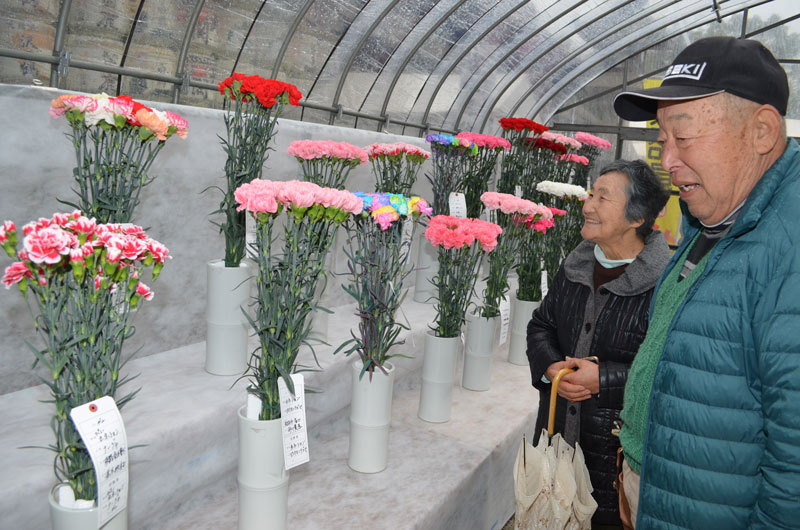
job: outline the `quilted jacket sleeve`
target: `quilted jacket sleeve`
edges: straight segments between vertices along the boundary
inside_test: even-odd
[[[565,276],[563,269],[560,269],[553,284],[541,304],[533,313],[532,317],[527,326],[527,351],[533,386],[542,391],[549,386],[540,380],[550,364],[564,360],[564,356],[560,350],[557,328],[557,312],[560,294],[564,288]]]
[[[781,256],[779,269],[763,290],[757,303],[753,321],[754,340],[757,354],[757,379],[754,384],[761,386],[761,403],[764,420],[763,426],[766,439],[765,451],[760,466],[762,480],[755,508],[751,515],[750,529],[767,529],[800,528],[800,416],[797,405],[800,400],[800,334],[797,330],[800,319],[800,250],[796,245]]]
[[[621,410],[623,406],[624,391],[630,365],[630,363],[612,362],[601,362],[599,365],[599,384],[598,407],[603,408]]]

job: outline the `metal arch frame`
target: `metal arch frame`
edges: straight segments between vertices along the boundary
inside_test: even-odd
[[[194,34],[199,16],[205,4],[205,0],[197,0],[196,4],[185,33],[179,54],[175,72],[175,77],[187,78],[184,69],[189,46]],[[176,104],[179,102],[179,88],[176,84],[173,88],[173,103]]]
[[[458,8],[465,4],[467,0],[457,0],[452,7],[447,10],[444,15],[439,17],[438,21],[431,26],[412,48],[403,60],[391,81],[382,105],[380,115],[386,115],[386,110],[395,87],[400,77],[404,72],[408,64],[426,41],[430,38],[432,34],[442,26]],[[450,48],[455,45],[455,41]],[[383,128],[380,126],[379,131]]]
[[[615,33],[663,10],[674,6],[679,2],[666,0],[663,4],[654,6],[625,21],[624,25],[610,28],[588,42],[583,46],[573,51],[540,76],[538,80],[521,100],[527,97],[556,71],[565,65],[575,57],[586,51],[587,48],[608,37]],[[517,67],[518,72],[509,80],[487,108],[485,103],[476,115],[476,123],[486,108],[484,117],[479,130],[484,130],[489,117],[498,102],[514,82],[527,72],[544,56],[574,34],[574,32],[562,38],[530,60],[523,66]],[[512,116],[516,111],[520,100],[510,113]],[[590,25],[586,24],[577,30],[579,31]],[[696,14],[705,9],[705,7],[691,14]],[[597,21],[601,17],[593,19]]]
[[[72,0],[63,0],[60,8],[52,55],[55,57],[60,57],[63,49],[64,33],[71,8]],[[53,87],[58,85],[59,77],[58,61],[55,64],[51,65],[50,79],[49,86]]]
[[[146,0],[139,0],[139,4],[126,39],[119,65],[121,68],[125,68],[125,62],[127,58],[128,54],[140,16],[145,4]],[[116,96],[119,96],[122,82],[122,74],[118,74],[117,79]]]
[[[745,8],[743,15],[743,26],[741,34],[741,38],[750,38],[764,32],[769,31],[775,28],[800,18],[800,14],[795,15],[759,29],[748,33],[745,26],[748,19],[748,10],[751,8]],[[621,84],[591,95],[568,105],[560,106],[551,116],[578,107],[607,95],[623,89]],[[662,71],[666,67],[662,67],[650,71],[627,82],[631,83],[635,83],[642,80],[657,74]],[[777,58],[779,63],[800,63],[800,59]],[[656,43],[622,60],[625,60],[658,44]]]
[[[451,61],[451,65],[448,67],[446,72],[442,75],[431,96],[428,100],[425,110],[423,114],[422,122],[426,123],[434,101],[446,80],[452,72],[460,63],[469,52],[491,32],[521,8],[528,3],[528,0],[522,0],[515,6],[510,9],[503,15],[496,20],[484,31],[477,37],[473,39],[472,44],[467,47],[458,57]],[[414,104],[412,110],[424,90],[424,84],[418,94]],[[431,74],[435,74],[435,69]]]
[[[612,52],[602,54],[599,58],[581,66],[568,74],[548,91],[548,95],[531,108],[530,114],[535,115],[544,107],[545,103],[549,103],[557,92],[567,84],[575,80],[587,71],[615,53],[618,53],[623,50],[618,47]],[[715,21],[717,15],[712,13],[688,27],[673,32],[664,37],[657,40],[630,53],[625,54],[623,58],[614,65],[619,64],[631,57],[675,37],[708,24]],[[767,3],[771,0],[745,0],[739,3],[724,9],[725,13],[721,15],[724,19],[744,11]],[[674,18],[661,25],[658,30],[662,29],[674,22]],[[520,98],[514,108],[515,111],[523,102],[525,98]]]
[[[492,73],[516,51],[554,22],[566,16],[576,8],[588,2],[590,0],[580,0],[553,18],[548,20],[547,24],[540,26],[523,38],[497,61],[475,84],[473,88],[465,99],[466,102],[470,101],[474,95]],[[468,103],[464,103],[456,119],[454,129],[458,129],[465,108]],[[557,5],[556,1],[545,9],[542,13]],[[530,23],[541,15],[540,13],[530,19],[526,25]],[[462,88],[454,100],[458,100],[460,95],[463,91],[463,86]],[[447,121],[448,112],[442,124]]]
[[[559,30],[547,41],[551,43],[544,48],[536,51],[533,57],[526,66],[522,67],[523,59],[513,68],[519,72],[508,82],[503,82],[511,75],[511,71],[505,73],[501,79],[494,85],[492,93],[496,93],[499,86],[503,87],[499,94],[487,108],[488,99],[484,100],[476,113],[472,125],[472,129],[485,111],[487,116],[489,115],[499,99],[516,79],[545,56],[571,38],[599,20],[615,12],[625,6],[631,4],[634,0],[625,0],[612,7],[608,7],[576,28],[573,24]],[[477,85],[460,110],[456,126],[458,128],[469,103],[480,86]],[[478,130],[482,132],[487,124],[485,118]],[[558,36],[558,33],[568,30],[566,34]],[[587,10],[582,16],[589,14]],[[674,3],[679,0],[670,0]],[[581,45],[580,49],[585,48]]]
[[[399,2],[401,0],[390,0],[378,17],[374,19],[367,30],[359,40],[356,46],[350,54],[345,64],[345,66],[339,78],[332,102],[332,107],[337,108],[339,104],[339,100],[343,87],[357,56],[367,41],[379,24],[383,21]],[[329,119],[329,124],[333,125],[336,116],[331,115]],[[325,69],[323,67],[320,72]]]
[[[375,87],[375,85],[381,77],[381,75],[387,64],[389,64],[397,51],[405,43],[409,36],[414,32],[421,22],[430,16],[431,12],[441,3],[437,1],[432,3],[433,4],[417,22],[414,27],[399,40],[387,62],[383,66],[373,80],[371,85],[367,90],[358,108],[358,112],[363,112],[364,105]],[[383,118],[382,122],[388,125],[390,120],[389,117],[382,114],[378,114]],[[459,4],[463,4],[465,0],[453,0]],[[357,128],[358,124],[358,118],[356,118],[355,125]],[[378,128],[379,132],[383,127],[379,124]],[[339,80],[344,84],[344,79]]]
[[[254,27],[268,0],[262,0],[261,4],[253,17],[249,28],[241,44],[232,68],[231,71],[231,76],[235,72],[242,53],[243,49],[248,41]]]
[[[298,28],[300,23],[305,17],[310,8],[313,4],[315,0],[307,0],[303,6],[298,12],[284,39],[283,43],[273,66],[271,77],[275,79],[279,71],[290,42],[293,38]]]

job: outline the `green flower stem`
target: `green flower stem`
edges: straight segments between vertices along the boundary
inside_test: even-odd
[[[484,293],[484,304],[482,310],[482,316],[488,318],[499,316],[499,304],[509,290],[508,275],[518,264],[519,255],[523,241],[530,229],[525,227],[523,223],[525,216],[516,214],[507,215],[497,211],[498,222],[504,231],[498,236],[498,245],[489,255],[489,272],[486,280],[487,284]]]
[[[375,192],[395,193],[410,197],[411,189],[415,183],[418,172],[425,159],[421,157],[379,155],[372,159],[372,170],[375,177]]]
[[[308,160],[297,158],[301,165],[305,181],[312,182],[322,187],[327,187],[344,190],[346,180],[351,170],[360,164],[359,159],[353,160],[330,157],[322,157],[324,158],[308,159]]]
[[[224,118],[226,129],[226,137],[220,139],[227,157],[225,166],[226,186],[220,206],[213,214],[224,214],[224,221],[219,224],[221,233],[225,235],[225,267],[237,267],[246,254],[246,213],[236,211],[238,206],[234,196],[235,190],[243,184],[261,177],[264,165],[268,156],[270,142],[275,133],[275,127],[284,104],[289,101],[282,96],[272,108],[265,108],[255,99],[244,100],[233,99]]]
[[[403,343],[397,339],[401,330],[408,328],[394,320],[404,296],[402,287],[405,279],[411,272],[408,262],[411,246],[411,239],[404,241],[402,235],[404,223],[412,222],[412,234],[416,226],[417,218],[399,220],[384,231],[368,216],[358,216],[345,224],[349,236],[344,251],[348,259],[350,283],[342,286],[356,301],[359,320],[359,334],[342,346],[353,343],[346,353],[358,352],[364,366],[364,372],[369,371],[371,375],[376,368],[384,370],[384,363],[394,356],[388,352],[396,344]]]
[[[262,405],[259,420],[269,420],[281,417],[278,390],[278,379],[283,378],[290,391],[295,392],[290,375],[294,370],[300,345],[306,344],[310,330],[309,314],[313,308],[313,298],[317,282],[324,272],[325,257],[330,249],[337,224],[323,218],[314,220],[309,212],[302,216],[289,210],[284,228],[284,247],[280,253],[272,251],[274,222],[278,214],[257,217],[256,244],[250,257],[259,265],[256,280],[257,296],[254,302],[255,316],[248,318],[259,337],[259,347],[251,354],[246,375],[251,381],[246,391],[260,398]]]
[[[457,146],[449,146],[433,143],[431,145],[433,169],[433,174],[425,176],[431,184],[434,197],[432,207],[434,215],[449,215],[449,195],[453,192],[463,192],[464,179],[467,171],[466,158],[470,156],[469,151]]]
[[[494,171],[497,159],[502,149],[490,149],[486,147],[482,147],[478,149],[478,154],[466,159],[466,172],[463,186],[467,208],[467,217],[474,218],[479,218],[483,210],[484,206],[480,199],[481,195],[488,190],[489,182]]]
[[[438,337],[459,337],[477,278],[477,268],[483,253],[479,245],[476,241],[473,245],[459,249],[455,248],[447,249],[438,247],[439,270],[432,282],[438,287],[438,297],[435,307],[437,314],[433,329]]]

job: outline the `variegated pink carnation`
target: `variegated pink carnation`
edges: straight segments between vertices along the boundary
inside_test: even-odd
[[[179,137],[183,139],[187,138],[188,130],[188,122],[184,118],[177,114],[170,111],[163,111],[167,119],[168,123],[176,128],[175,134]]]
[[[8,290],[13,285],[18,283],[25,278],[33,278],[33,275],[26,265],[23,261],[17,261],[8,266],[5,270],[2,282]]]
[[[73,245],[73,236],[59,227],[49,226],[31,233],[24,238],[23,243],[24,248],[32,262],[39,264],[52,264],[59,263],[63,256],[69,255],[71,249]]]
[[[582,144],[575,139],[561,134],[548,131],[542,133],[541,138],[551,141],[559,143],[571,149],[576,150],[581,148]]]

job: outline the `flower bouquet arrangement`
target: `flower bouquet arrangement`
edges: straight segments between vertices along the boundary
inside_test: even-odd
[[[430,157],[431,153],[414,145],[401,142],[389,144],[374,143],[365,148],[371,162],[376,183],[375,192],[395,193],[400,195],[409,196],[419,170],[423,163]]]
[[[517,299],[530,302],[541,301],[542,297],[541,280],[541,274],[545,263],[552,261],[549,256],[553,254],[560,255],[561,246],[550,244],[550,238],[544,238],[545,234],[556,225],[556,220],[564,216],[566,211],[548,207],[552,216],[539,218],[532,216],[525,218],[521,224],[526,230],[519,252]]]
[[[101,224],[77,211],[69,214],[56,213],[52,218],[42,218],[23,227],[22,248],[17,252],[18,235],[14,222],[6,221],[0,229],[0,243],[8,256],[16,260],[6,268],[2,281],[6,288],[16,285],[29,305],[41,346],[30,346],[35,356],[34,366],[41,363],[52,377],[44,382],[49,388],[55,408],[51,423],[56,441],[48,447],[55,453],[54,470],[58,481],[70,483],[75,499],[97,500],[97,481],[90,456],[70,417],[73,408],[104,396],[112,396],[120,409],[135,396],[136,391],[117,397],[118,389],[132,379],[120,373],[126,362],[122,355],[123,344],[135,331],[128,323],[130,312],[144,300],[152,300],[153,292],[140,278],[145,269],[151,268],[153,280],[158,276],[170,252],[164,245],[148,237],[140,226],[122,223]]]
[[[574,182],[582,184],[586,183],[588,186],[588,176],[595,162],[599,156],[601,150],[607,150],[612,148],[611,143],[604,139],[585,132],[576,132],[574,136],[577,141],[581,142],[582,146],[577,152],[577,154],[586,158],[588,162],[583,166],[576,166],[575,171],[576,177]]]
[[[449,199],[450,193],[463,191],[464,179],[467,171],[466,158],[478,154],[478,146],[469,139],[456,137],[451,135],[437,134],[431,134],[425,138],[431,145],[433,168],[433,174],[427,177],[432,186],[433,200],[432,206],[434,215],[441,215],[449,211]]]
[[[483,210],[483,205],[481,198],[481,194],[488,190],[489,183],[494,171],[498,156],[503,152],[511,148],[509,141],[503,137],[466,132],[460,132],[455,137],[472,141],[479,148],[476,155],[467,159],[467,171],[463,187],[467,206],[467,217],[479,218]]]
[[[78,198],[77,203],[59,201],[81,210],[102,223],[126,223],[132,220],[135,208],[139,204],[141,189],[154,179],[148,176],[148,171],[167,139],[174,135],[185,139],[188,129],[187,122],[180,116],[169,111],[160,111],[145,106],[127,96],[111,97],[105,94],[92,95],[62,95],[52,101],[49,113],[54,119],[64,115],[71,128],[70,137],[75,151],[77,164],[73,171]]]
[[[226,131],[225,138],[220,137],[223,148],[227,156],[225,166],[226,183],[219,209],[211,213],[224,215],[224,222],[216,223],[225,237],[225,267],[238,267],[245,255],[246,247],[246,214],[238,210],[238,205],[234,196],[236,190],[243,184],[261,177],[278,118],[286,105],[299,105],[302,94],[294,85],[253,75],[235,73],[219,84],[219,91],[229,103],[224,119]]]
[[[366,164],[368,159],[367,153],[359,147],[345,142],[338,142],[327,140],[299,140],[291,143],[286,151],[289,155],[295,157],[301,165],[305,181],[312,182],[319,186],[342,189],[351,170],[361,164]]]
[[[553,214],[550,209],[527,200],[512,195],[486,191],[480,198],[490,211],[495,212],[502,232],[498,237],[498,245],[489,256],[489,272],[483,298],[484,302],[480,315],[488,319],[499,315],[499,305],[509,289],[508,280],[508,273],[519,264],[520,254],[525,246],[529,245],[532,233],[531,225],[545,226],[547,221],[552,221]]]
[[[542,181],[537,186],[537,191],[551,196],[551,201],[565,213],[561,214],[561,218],[554,228],[552,247],[554,247],[553,252],[545,255],[545,267],[550,277],[554,276],[562,259],[568,255],[582,240],[581,229],[583,224],[582,205],[588,194],[583,187],[575,185],[549,181]],[[556,253],[555,248],[560,250]]]
[[[521,185],[525,182],[532,179],[531,165],[528,158],[532,155],[529,145],[549,129],[546,126],[525,118],[501,118],[499,122],[503,130],[503,137],[509,141],[511,147],[503,156],[500,175],[497,186],[497,191],[501,193],[514,194],[517,185]]]
[[[257,293],[253,315],[247,316],[259,339],[259,346],[251,355],[245,376],[250,381],[247,392],[258,397],[261,403],[260,421],[280,418],[278,379],[283,378],[289,390],[294,394],[294,385],[291,378],[300,346],[307,343],[310,326],[308,316],[313,308],[312,302],[317,281],[324,272],[325,257],[332,243],[336,228],[352,214],[361,214],[364,201],[351,193],[301,181],[279,182],[258,179],[237,188],[235,195],[240,210],[250,212],[256,223],[256,241],[250,256],[258,265],[256,279]],[[273,249],[274,235],[279,218],[284,214],[283,245],[279,251]]]
[[[393,345],[401,343],[398,339],[399,333],[407,327],[395,321],[395,315],[404,297],[403,282],[411,271],[408,262],[412,240],[403,238],[403,223],[412,223],[412,235],[419,221],[430,216],[431,210],[424,199],[388,193],[355,193],[363,202],[363,211],[345,223],[348,239],[344,252],[348,259],[350,283],[342,287],[357,301],[359,322],[359,334],[340,346],[337,352],[352,344],[345,354],[358,353],[363,363],[363,368],[360,377],[368,371],[371,379],[376,368],[385,373],[384,363],[394,356],[388,353]]]
[[[492,252],[498,244],[498,237],[502,232],[502,228],[497,224],[477,219],[438,215],[431,218],[425,233],[425,238],[433,245],[438,248],[439,270],[433,281],[438,291],[436,306],[436,319],[431,329],[437,337],[459,337],[476,280],[478,266],[483,253]]]

